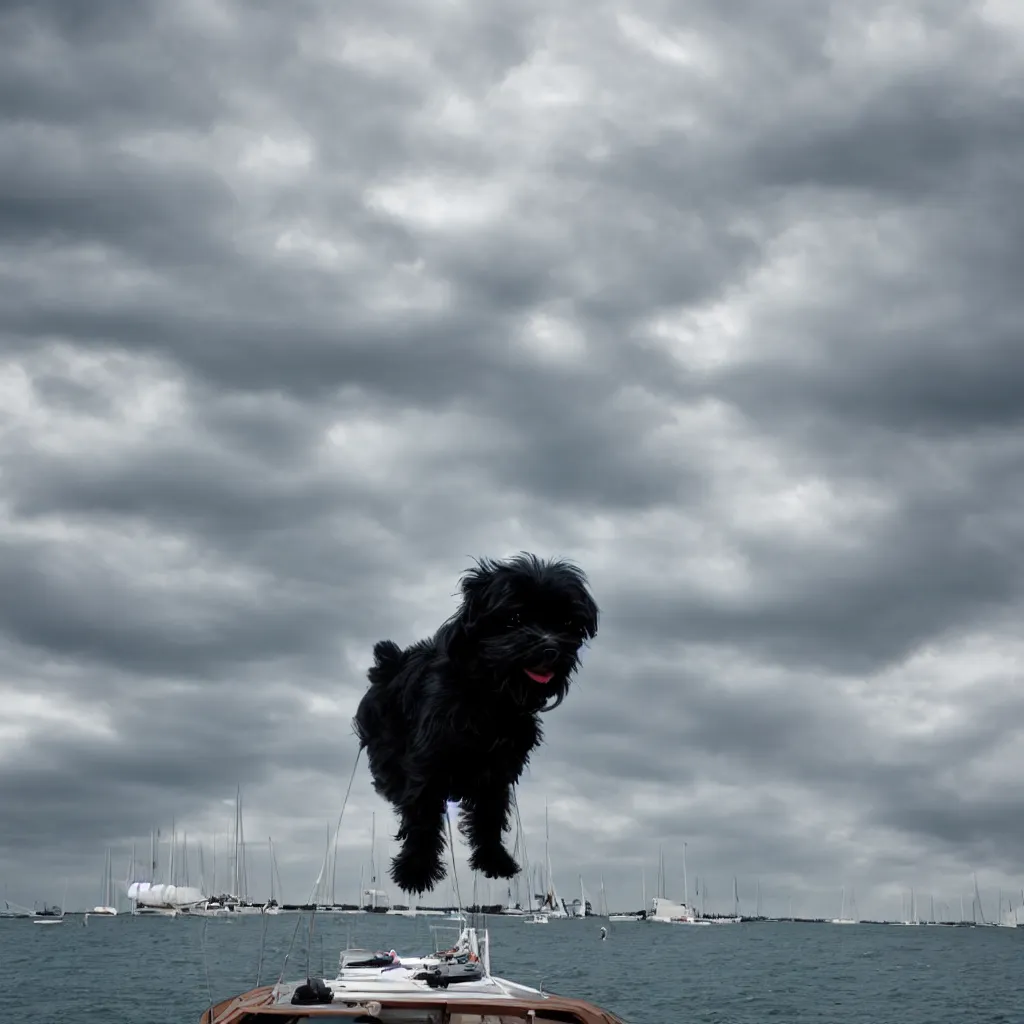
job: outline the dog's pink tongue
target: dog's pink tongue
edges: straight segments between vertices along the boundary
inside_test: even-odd
[[[543,672],[539,672],[527,669],[526,674],[534,681],[541,684],[548,683],[553,677],[554,673],[550,671]]]

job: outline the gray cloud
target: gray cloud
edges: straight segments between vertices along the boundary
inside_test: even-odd
[[[74,906],[92,901],[106,844],[120,863],[174,821],[210,852],[227,830],[236,785],[243,786],[256,885],[266,887],[266,837],[273,835],[289,899],[307,895],[355,756],[349,723],[375,639],[415,640],[452,610],[456,577],[473,556],[525,549],[575,556],[591,574],[604,622],[569,701],[553,715],[520,796],[533,860],[539,856],[547,799],[560,888],[604,878],[613,904],[634,904],[664,845],[672,891],[681,892],[681,844],[712,900],[729,907],[734,874],[748,906],[758,879],[767,910],[835,914],[841,885],[855,885],[862,913],[896,913],[900,886],[953,902],[977,869],[983,886],[1015,888],[1021,833],[1016,680],[1024,541],[1016,512],[1024,495],[1020,192],[1021,30],[980,5],[790,3],[721,5],[479,5],[465,9],[393,2],[345,12],[312,0],[299,4],[4,4],[0,20],[0,860],[12,899],[54,900],[69,875]],[[375,812],[379,837],[394,827],[361,770],[356,776],[337,876],[354,892]]]

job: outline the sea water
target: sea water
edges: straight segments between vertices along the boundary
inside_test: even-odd
[[[692,1022],[808,1024],[986,1024],[1024,1021],[1024,929],[761,923],[701,927],[608,921],[594,918],[529,925],[516,918],[489,918],[493,973],[556,993],[584,998],[615,1012],[631,1024],[688,1024]],[[42,927],[27,920],[0,920],[0,1004],[13,1021],[41,1024],[195,1024],[208,1004],[263,983],[306,976],[334,976],[340,950],[348,945],[418,954],[433,949],[431,927],[455,928],[454,921],[375,915],[317,915],[310,943],[308,914],[230,918],[88,918],[68,916],[62,925]]]

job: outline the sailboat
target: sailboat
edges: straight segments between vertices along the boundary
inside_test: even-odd
[[[549,816],[547,803],[545,800],[545,857],[547,881],[546,891],[541,910],[548,918],[556,918],[563,919],[569,916],[562,900],[558,897],[553,878],[553,872],[550,855],[550,843]]]
[[[101,903],[89,911],[89,916],[104,917],[111,917],[116,916],[118,912],[114,903],[111,852],[109,846],[106,850],[103,881],[101,889]]]
[[[278,873],[276,858],[274,852],[272,837],[268,837],[269,858],[270,868],[270,897],[263,909],[263,913],[273,915],[281,914],[281,910],[277,898],[277,892],[275,884]]]
[[[609,915],[609,921],[614,922],[643,921],[648,919],[647,909],[645,872],[642,868],[641,873],[642,907],[640,911],[632,913],[614,914]]]
[[[914,888],[912,886],[909,891],[909,913],[907,909],[908,905],[906,896],[902,897],[903,920],[896,923],[906,926],[918,926],[924,923],[919,918],[916,896]]]
[[[1017,914],[1012,904],[1012,900],[1008,898],[1004,901],[1003,895],[1001,888],[998,897],[998,904],[997,917],[993,924],[998,927],[1003,927],[1016,928],[1018,924],[1017,918]],[[1004,902],[1006,906],[1004,911]]]
[[[694,910],[688,903],[688,886],[686,853],[687,845],[684,841],[682,858],[684,899],[682,904],[665,897],[665,868],[663,847],[659,849],[659,866],[658,895],[652,898],[650,920],[661,923],[689,925],[705,925],[710,923],[698,918]]]
[[[523,908],[521,900],[520,881],[525,878],[528,894],[528,906],[532,909],[534,902],[531,892],[532,888],[530,884],[530,868],[525,841],[525,837],[517,809],[516,814],[516,837],[513,852],[513,858],[521,860],[522,866],[519,873],[515,879],[515,898],[513,894],[513,884],[511,880],[507,886],[505,906],[501,909],[501,915],[523,917],[530,914],[532,910]]]
[[[43,910],[35,914],[33,918],[33,923],[39,925],[52,925],[63,924],[67,897],[68,881],[66,878],[65,882],[63,899],[60,907],[48,907],[44,904]]]
[[[566,909],[569,917],[576,918],[585,918],[588,913],[588,907],[585,888],[582,875],[578,876],[580,888],[580,896],[578,900],[574,900]]]
[[[842,888],[841,907],[840,916],[830,922],[831,924],[850,925],[859,923],[855,918],[846,916],[846,891],[845,886]]]
[[[375,815],[375,811],[371,818],[370,878],[370,887],[361,893],[361,899],[364,911],[370,913],[386,913],[390,906],[390,900],[388,894],[384,891],[376,888],[377,884],[377,861]]]
[[[190,911],[207,901],[200,888],[188,884],[180,885],[176,883],[179,874],[175,869],[176,831],[172,823],[167,874],[168,882],[160,883],[154,881],[158,874],[159,830],[151,834],[151,864],[149,881],[132,881],[127,888],[127,897],[134,901],[134,913],[138,915],[165,917],[175,917],[184,911]],[[183,848],[186,876],[187,872],[187,841]]]

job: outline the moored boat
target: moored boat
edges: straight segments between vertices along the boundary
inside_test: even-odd
[[[337,976],[331,979],[314,978],[262,987],[213,1005],[201,1016],[201,1024],[268,1024],[273,1020],[289,1021],[372,1020],[376,1024],[489,1024],[493,1021],[528,1020],[536,1024],[623,1024],[617,1016],[586,1001],[559,996],[491,975],[489,931],[465,926],[447,949],[437,938],[445,929],[434,928],[436,951],[423,956],[403,957],[396,952],[349,949],[341,953]]]

